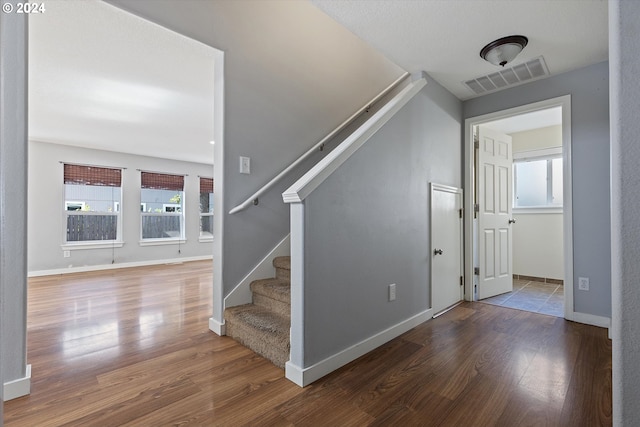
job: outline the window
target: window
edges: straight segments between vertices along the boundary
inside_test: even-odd
[[[558,150],[553,150],[554,154],[541,156],[533,156],[522,153],[518,156],[514,155],[514,208],[561,208],[563,204],[563,178],[562,155]]]
[[[213,179],[200,177],[200,240],[206,240],[213,237],[213,201],[214,183]]]
[[[185,235],[184,224],[184,175],[163,174],[148,172],[141,172],[141,240],[183,240]]]
[[[64,197],[65,233],[64,242],[68,245],[78,245],[82,243],[103,243],[121,241],[121,219],[120,204],[122,195],[121,188],[121,169],[69,164],[64,164]]]

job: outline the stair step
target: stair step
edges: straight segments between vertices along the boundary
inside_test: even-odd
[[[250,349],[269,360],[277,366],[283,369],[289,358],[290,348],[289,335],[290,323],[289,319],[270,310],[253,304],[247,304],[229,308],[225,310],[226,328],[226,334]]]
[[[290,318],[290,285],[289,281],[275,278],[264,279],[253,281],[250,286],[251,287],[253,304],[269,309],[287,318]]]
[[[273,259],[273,265],[276,270],[276,277],[280,279],[286,280],[290,280],[290,256],[280,256]]]

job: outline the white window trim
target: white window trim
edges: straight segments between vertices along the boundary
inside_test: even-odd
[[[84,206],[84,202],[69,202],[65,201],[65,209],[63,212],[63,224],[66,224],[63,228],[61,247],[65,250],[79,250],[105,248],[121,247],[124,245],[122,227],[122,213],[121,209],[115,212],[76,211],[66,211],[67,203],[82,203]],[[117,220],[116,225],[116,240],[99,240],[73,241],[67,241],[67,233],[66,229],[67,219],[68,216],[78,216],[81,215],[109,215],[116,216]],[[122,187],[120,187],[121,195],[122,198]]]
[[[139,231],[140,229],[140,238],[139,242],[141,246],[158,245],[165,244],[164,241],[167,244],[173,244],[173,242],[186,242],[185,225],[185,217],[184,212],[140,212]],[[142,221],[144,216],[175,216],[181,218],[180,223],[180,237],[153,238],[143,238],[142,234],[143,230]],[[149,244],[142,244],[147,243]]]
[[[513,161],[542,160],[552,158],[562,157],[562,147],[553,147],[553,148],[530,150],[517,152],[513,152]]]
[[[514,215],[517,214],[563,214],[563,207],[557,206],[559,207],[555,207],[543,206],[537,207],[513,207],[512,211]]]
[[[171,244],[182,244],[186,242],[186,216],[185,212],[186,202],[186,192],[184,188],[180,191],[181,195],[181,203],[163,203],[163,212],[146,212],[141,210],[139,218],[139,246],[151,246]],[[180,223],[180,236],[163,238],[143,238],[143,229],[142,222],[144,216],[178,216],[181,218]],[[181,208],[178,212],[164,212],[167,206],[173,206]],[[141,206],[144,206],[144,210],[146,210],[146,202],[141,202]]]
[[[152,246],[173,245],[179,245],[186,244],[187,239],[171,238],[157,238],[153,239],[145,239],[139,241],[139,246]]]
[[[121,248],[124,246],[124,242],[120,240],[114,241],[89,241],[74,243],[68,243],[60,245],[63,251],[72,250],[79,250],[102,249]]]
[[[199,236],[199,242],[209,242],[213,241],[213,234],[209,235],[203,235],[201,230]],[[202,218],[205,217],[209,217],[213,218],[213,212],[207,212],[205,213],[201,212],[199,217],[200,223],[200,228],[202,224]]]
[[[563,158],[562,147],[551,147],[553,148],[540,149],[516,152],[513,153],[513,162],[514,166],[518,163],[525,163],[531,161],[553,160],[554,159]],[[562,205],[554,205],[550,204],[541,206],[531,206],[519,207],[515,205],[516,201],[516,175],[514,172],[513,199],[513,204],[512,209],[514,214],[533,214],[556,213],[563,213],[564,199]]]

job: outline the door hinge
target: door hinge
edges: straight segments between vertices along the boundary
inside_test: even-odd
[[[463,210],[465,209],[461,208],[459,210],[459,218],[463,218]]]
[[[464,286],[464,277],[462,276],[460,276],[460,286]]]
[[[474,275],[480,275],[480,271],[479,267],[474,267]]]
[[[477,218],[480,208],[479,209],[479,204],[475,203],[473,208],[474,210],[474,218]]]

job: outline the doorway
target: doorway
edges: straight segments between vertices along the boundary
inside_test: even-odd
[[[573,302],[571,202],[570,95],[465,120],[465,150],[466,154],[465,181],[467,187],[476,190],[467,192],[464,205],[474,207],[465,211],[465,230],[473,231],[465,234],[465,299],[472,301],[483,300],[490,303],[572,319]],[[517,136],[514,148],[508,141],[515,166],[503,167],[505,177],[513,173],[508,179],[495,176],[506,183],[499,190],[505,192],[503,199],[496,202],[505,210],[500,226],[478,229],[482,207],[493,190],[486,191],[485,177],[476,174],[475,170],[494,170],[477,164],[475,153],[483,143],[481,135],[490,131]],[[488,288],[489,279],[495,276],[507,280],[496,291]],[[491,268],[492,256],[496,258],[495,271],[485,271]],[[482,252],[495,249],[495,254],[487,257]],[[504,141],[498,137],[491,135],[489,141]],[[535,177],[540,181],[537,186],[532,184]]]
[[[462,189],[443,185],[431,182],[430,187],[430,202],[431,222],[430,226],[431,246],[431,306],[435,318],[454,307],[463,300],[463,243],[462,210],[463,196]]]

